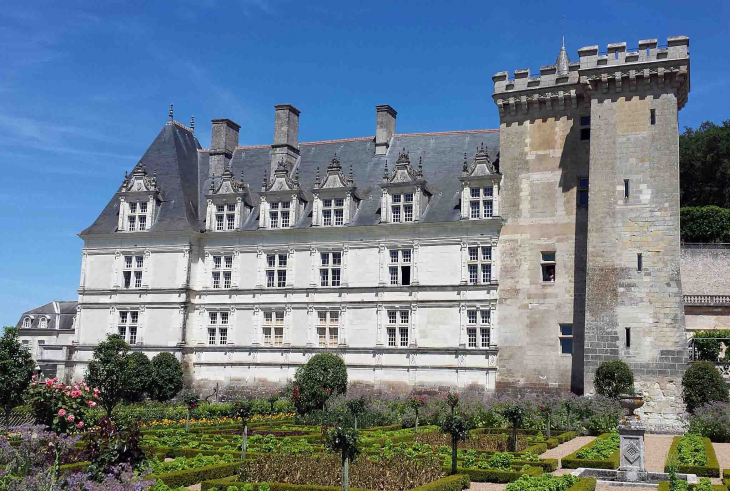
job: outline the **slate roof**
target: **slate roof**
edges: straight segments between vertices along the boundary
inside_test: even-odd
[[[31,325],[30,329],[38,329],[42,314],[47,314],[48,320],[47,329],[72,329],[74,318],[77,313],[78,301],[58,301],[52,302],[23,313],[20,318],[16,326],[17,328],[22,329],[23,320],[27,316],[32,317]],[[60,316],[59,326],[56,324]]]
[[[424,178],[433,195],[421,218],[423,222],[456,221],[460,219],[460,177],[466,152],[469,164],[473,161],[478,145],[484,144],[492,161],[497,160],[499,149],[499,130],[468,130],[448,132],[408,134],[395,134],[387,155],[375,155],[374,137],[299,143],[300,155],[295,171],[299,170],[299,181],[306,194],[310,197],[318,166],[321,176],[325,176],[327,167],[335,154],[340,158],[344,173],[348,173],[352,164],[355,185],[364,198],[349,226],[372,225],[380,223],[380,202],[382,178],[386,159],[390,170],[394,167],[399,151],[408,151],[413,167],[422,158]],[[168,232],[192,231],[199,232],[205,229],[205,195],[210,188],[211,180],[208,176],[209,156],[188,129],[176,123],[166,125],[141,159],[150,174],[155,173],[164,198],[158,216],[150,230]],[[235,148],[230,166],[237,179],[242,172],[254,205],[253,211],[240,228],[255,231],[258,227],[258,198],[265,172],[270,176],[271,152],[270,144]],[[114,233],[117,227],[119,194],[115,194],[95,222],[79,235]],[[311,224],[312,199],[294,228],[308,228]]]

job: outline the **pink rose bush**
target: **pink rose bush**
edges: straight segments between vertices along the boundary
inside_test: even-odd
[[[97,406],[98,389],[90,387],[83,381],[69,385],[65,385],[56,378],[43,381],[38,379],[34,376],[29,389],[30,401],[36,420],[51,428],[58,433],[66,433],[70,434],[83,432],[86,426],[86,413]]]

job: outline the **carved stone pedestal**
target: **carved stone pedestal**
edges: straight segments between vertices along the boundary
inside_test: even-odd
[[[629,416],[624,419],[619,425],[620,445],[620,465],[618,471],[618,480],[627,482],[646,481],[644,437],[647,428],[638,418]]]

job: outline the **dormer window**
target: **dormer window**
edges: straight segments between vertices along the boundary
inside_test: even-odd
[[[269,222],[271,229],[280,228],[290,228],[290,212],[291,202],[287,201],[283,201],[281,202],[274,202],[270,203]]]
[[[299,184],[298,177],[291,178],[289,169],[282,159],[277,167],[270,181],[265,174],[261,194],[259,228],[284,229],[293,227],[303,214],[307,199]]]
[[[147,217],[148,203],[144,202],[130,202],[128,205],[128,231],[143,231],[147,229]]]
[[[208,210],[206,217],[206,230],[220,232],[238,230],[253,206],[242,175],[240,180],[234,179],[231,169],[227,167],[220,178],[213,177],[210,182],[209,191],[206,195]]]
[[[47,323],[48,319],[45,317],[41,317],[39,320],[39,328],[44,329],[48,328],[47,327]]]
[[[23,320],[22,328],[28,329],[31,328],[31,324],[32,322],[30,317],[25,317]]]
[[[462,219],[485,219],[498,216],[498,195],[501,178],[497,165],[491,162],[486,148],[482,145],[478,148],[473,162],[468,165],[465,153],[461,180],[463,184],[461,210],[462,208]]]
[[[327,168],[327,172],[323,179],[320,178],[319,169],[317,171],[313,193],[314,197],[313,210],[313,226],[341,226],[349,224],[356,211],[362,197],[354,184],[353,172],[351,167],[348,177],[343,173],[342,166],[336,154]]]
[[[423,177],[422,164],[422,159],[419,159],[419,165],[417,169],[412,167],[407,153],[402,152],[391,175],[388,169],[386,161],[382,183],[383,193],[381,204],[381,220],[385,223],[408,223],[418,221],[426,208],[429,199],[432,193]]]
[[[118,227],[119,231],[134,232],[146,231],[152,226],[161,193],[155,176],[149,177],[146,170],[140,161],[133,170],[131,176],[126,175],[119,191],[120,197],[120,207]]]

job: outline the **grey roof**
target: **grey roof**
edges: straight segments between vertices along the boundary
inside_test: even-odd
[[[465,154],[471,163],[478,145],[484,144],[493,162],[497,159],[499,148],[499,130],[469,130],[436,133],[397,134],[392,138],[388,155],[375,155],[374,137],[299,143],[300,157],[296,168],[299,172],[299,181],[308,197],[313,189],[317,168],[323,176],[334,155],[338,156],[346,174],[352,165],[355,186],[364,198],[350,226],[373,225],[380,222],[380,201],[382,178],[386,159],[391,170],[400,151],[407,150],[413,166],[422,158],[424,178],[433,195],[421,218],[423,222],[455,221],[460,219],[460,178]],[[208,176],[209,154],[205,151],[197,151],[200,146],[189,130],[176,123],[166,125],[141,159],[150,174],[156,171],[158,183],[165,198],[150,231],[200,231],[205,229],[205,195],[209,190],[211,180]],[[242,171],[255,208],[241,228],[245,230],[256,230],[258,226],[258,197],[265,172],[270,175],[271,149],[268,145],[235,148],[230,166],[235,176],[239,177]],[[97,220],[79,235],[113,233],[117,228],[119,194],[115,194]],[[311,226],[311,198],[303,215],[294,227],[305,228]]]
[[[48,318],[47,329],[72,329],[74,320],[77,313],[78,301],[54,301],[46,304],[23,313],[20,318],[16,326],[22,328],[24,318],[30,316],[32,319],[30,328],[35,329],[39,328],[40,318],[46,313]]]

